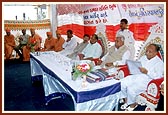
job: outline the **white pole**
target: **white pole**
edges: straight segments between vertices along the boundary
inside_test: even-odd
[[[56,33],[55,32],[58,25],[57,20],[57,8],[56,10],[57,5],[55,4],[51,4],[50,7],[50,17],[51,27],[51,31],[54,37],[56,36]]]

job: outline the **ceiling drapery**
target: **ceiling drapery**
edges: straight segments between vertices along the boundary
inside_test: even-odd
[[[72,13],[77,13],[82,10],[83,10],[84,6],[84,4],[58,4],[57,7],[57,11],[58,15],[62,15]]]
[[[7,28],[12,30],[16,30],[29,29],[31,28],[39,30],[37,29],[45,29],[50,28],[50,20],[48,19],[46,20],[5,20],[4,23],[4,29],[8,29]]]

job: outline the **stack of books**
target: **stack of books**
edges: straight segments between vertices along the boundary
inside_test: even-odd
[[[103,81],[112,79],[115,75],[111,75],[109,76],[107,72],[101,69],[97,69],[97,70],[89,72],[87,75],[86,80],[90,83],[100,82]]]

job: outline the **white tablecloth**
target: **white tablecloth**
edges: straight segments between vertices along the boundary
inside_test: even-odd
[[[120,82],[116,80],[113,79],[96,83],[87,83],[86,87],[82,87],[82,80],[79,80],[73,81],[71,77],[72,68],[71,64],[71,60],[68,58],[59,54],[59,53],[50,51],[52,52],[40,52],[40,56],[36,56],[36,55],[31,53],[30,63],[31,65],[31,72],[32,78],[41,75],[43,76],[43,84],[46,100],[46,104],[56,96],[55,94],[59,92],[60,93],[66,93],[72,96],[73,102],[74,102],[74,106],[76,111],[110,111],[114,109],[118,103],[121,87]]]

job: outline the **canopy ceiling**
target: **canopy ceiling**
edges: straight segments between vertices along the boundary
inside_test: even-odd
[[[77,12],[81,11],[86,7],[96,6],[98,4],[57,4],[57,11],[59,15],[62,15],[72,13],[79,13]]]

